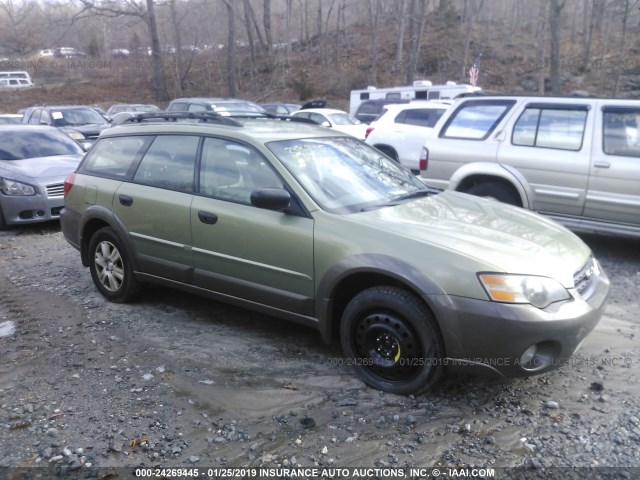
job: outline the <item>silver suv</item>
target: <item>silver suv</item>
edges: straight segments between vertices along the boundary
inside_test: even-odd
[[[433,187],[450,189],[492,198],[545,214],[574,230],[640,236],[640,101],[584,98],[507,97],[486,97],[461,100],[444,115],[427,138],[421,157],[427,168],[420,173],[426,184]]]

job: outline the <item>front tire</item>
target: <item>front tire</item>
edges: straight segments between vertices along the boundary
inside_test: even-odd
[[[396,287],[382,286],[367,289],[355,296],[348,304],[343,314],[340,331],[342,347],[345,354],[354,365],[358,375],[367,385],[386,392],[403,395],[419,393],[429,388],[439,380],[443,370],[444,346],[433,316],[427,307],[419,298],[407,291]]]
[[[126,302],[138,296],[142,287],[134,277],[131,262],[116,233],[111,227],[105,227],[95,232],[89,243],[90,265],[90,272],[95,285],[102,295],[112,302]]]

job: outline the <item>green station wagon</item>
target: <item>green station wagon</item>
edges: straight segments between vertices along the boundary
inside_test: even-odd
[[[160,120],[144,113],[138,121],[106,130],[65,184],[66,205],[60,218],[65,239],[80,251],[82,263],[89,268],[97,289],[109,300],[121,303],[137,296],[146,282],[174,287],[310,326],[318,330],[327,342],[339,338],[348,361],[368,385],[397,394],[417,393],[431,387],[444,371],[471,370],[515,377],[543,372],[563,364],[602,317],[610,283],[586,244],[559,224],[518,208],[465,194],[428,188],[405,168],[354,137],[304,123],[264,119],[233,119],[209,113],[165,115]]]

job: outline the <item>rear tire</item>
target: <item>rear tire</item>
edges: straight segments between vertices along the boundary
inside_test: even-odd
[[[362,291],[351,300],[343,313],[340,331],[343,351],[355,368],[358,375],[367,385],[386,392],[403,395],[419,393],[429,388],[438,381],[443,371],[444,345],[432,314],[425,304],[416,296],[403,289],[389,286],[379,286]]]
[[[522,206],[520,199],[514,189],[508,185],[500,182],[484,182],[475,185],[467,189],[465,193],[477,196],[496,200],[508,204],[516,206]]]
[[[91,237],[89,245],[90,265],[90,272],[95,285],[102,295],[112,302],[126,302],[138,296],[141,290],[141,284],[135,278],[130,260],[118,236],[111,227],[105,227],[100,229]]]
[[[7,227],[8,226],[5,219],[1,207],[0,210],[0,231],[5,230]]]

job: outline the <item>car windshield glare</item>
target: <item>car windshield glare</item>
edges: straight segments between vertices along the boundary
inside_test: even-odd
[[[336,125],[358,125],[363,123],[358,120],[345,113],[335,113],[328,115],[332,122]]]
[[[61,155],[78,155],[84,152],[78,144],[63,134],[58,134],[54,129],[54,132],[38,132],[26,131],[20,132],[14,130],[0,132],[0,160],[21,160],[25,159]]]
[[[410,172],[372,148],[354,138],[340,137],[328,137],[270,142],[267,145],[321,208],[332,213],[352,213],[387,205],[395,199],[402,198],[409,198],[417,192],[429,190]]]
[[[84,109],[68,109],[57,111],[52,111],[51,116],[53,120],[53,125],[57,127],[92,124],[105,124],[106,122],[105,118],[101,116],[98,112],[89,108]]]

